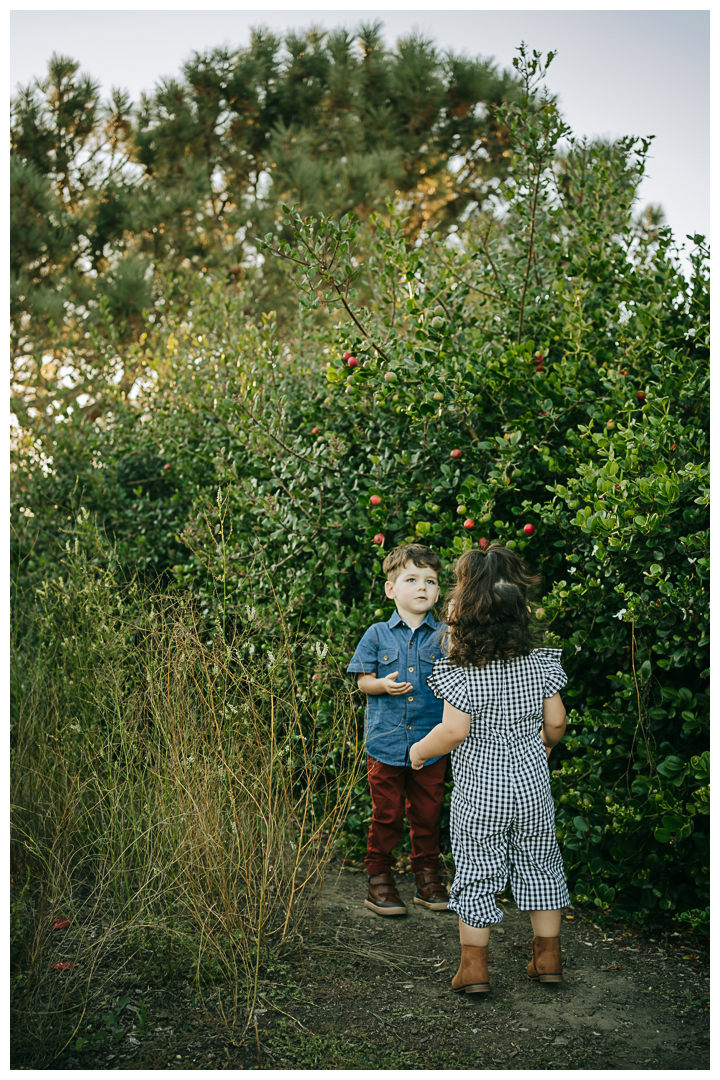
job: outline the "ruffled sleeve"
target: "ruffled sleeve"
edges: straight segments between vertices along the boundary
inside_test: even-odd
[[[433,665],[432,674],[425,680],[436,698],[446,700],[459,711],[470,714],[471,708],[467,690],[466,669],[453,664],[446,658],[439,658]]]
[[[567,682],[567,676],[561,665],[562,649],[547,648],[537,650],[543,670],[543,698],[551,697],[565,686]]]

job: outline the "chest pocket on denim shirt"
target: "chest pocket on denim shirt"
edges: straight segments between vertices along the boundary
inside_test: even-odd
[[[378,653],[378,672],[377,677],[382,678],[398,670],[398,663],[399,649],[383,649],[381,648]]]
[[[421,649],[419,652],[420,665],[421,671],[420,671],[423,681],[431,675],[434,662],[444,655],[440,647],[438,646],[427,649]]]

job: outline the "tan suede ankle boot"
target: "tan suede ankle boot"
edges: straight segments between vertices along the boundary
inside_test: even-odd
[[[537,979],[541,982],[545,983],[562,981],[562,963],[559,937],[550,938],[534,936],[532,940],[532,959],[528,966],[527,971],[529,979]]]
[[[490,991],[487,962],[488,958],[488,946],[481,947],[462,944],[461,966],[452,981],[452,988],[454,992],[464,992],[468,993],[485,992]]]

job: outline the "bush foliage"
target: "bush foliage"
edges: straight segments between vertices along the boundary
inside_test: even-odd
[[[285,208],[287,242],[265,237],[265,257],[281,259],[299,299],[293,335],[280,334],[272,314],[248,321],[241,294],[211,276],[167,281],[164,314],[142,345],[154,379],[132,407],[126,401],[91,431],[72,418],[16,457],[15,557],[25,583],[48,571],[60,517],[73,516],[71,490],[114,536],[128,572],[154,572],[168,585],[195,594],[211,634],[219,606],[280,604],[288,623],[321,635],[342,664],[368,624],[391,613],[382,591],[382,553],[403,540],[422,540],[440,551],[449,570],[454,556],[485,540],[506,542],[546,576],[546,591],[536,616],[565,654],[569,732],[550,760],[560,840],[573,899],[641,919],[660,909],[695,927],[708,921],[708,279],[705,240],[692,237],[690,280],[682,276],[671,232],[632,214],[650,143],[630,136],[610,146],[575,141],[541,84],[547,66],[522,48],[517,64],[524,96],[496,110],[515,147],[509,174],[490,201],[446,238],[427,231],[410,241],[401,205],[362,223]],[[361,840],[369,817],[368,790],[359,783],[347,827],[348,841]],[[175,290],[191,295],[181,318],[172,315]]]

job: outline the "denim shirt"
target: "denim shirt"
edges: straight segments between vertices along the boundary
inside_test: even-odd
[[[410,682],[413,688],[405,695],[368,695],[365,719],[365,733],[367,753],[384,764],[402,766],[409,764],[409,748],[431,731],[442,719],[444,702],[435,698],[425,679],[431,675],[434,661],[445,655],[440,640],[444,625],[436,620],[431,612],[427,613],[422,624],[414,629],[408,626],[396,611],[387,622],[373,624],[363,636],[347,668],[348,673],[372,674],[382,678],[398,670],[397,683]],[[428,760],[427,764],[437,761],[436,757]]]

